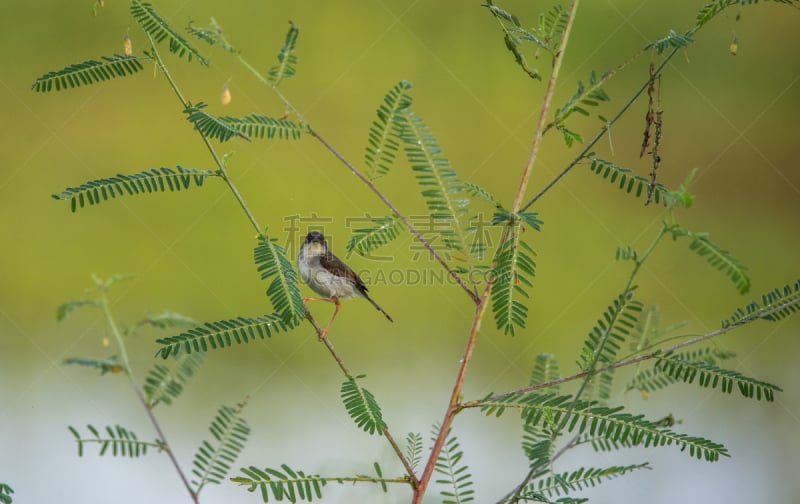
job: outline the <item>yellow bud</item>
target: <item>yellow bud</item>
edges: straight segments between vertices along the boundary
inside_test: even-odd
[[[737,37],[734,37],[730,45],[729,50],[730,54],[735,56],[736,54],[737,56],[738,46],[738,41]]]
[[[221,100],[220,100],[222,105],[227,105],[231,102],[232,98],[230,90],[228,84],[224,84],[221,95]]]
[[[128,57],[132,56],[132,45],[130,37],[128,33],[126,32],[123,39],[124,55]]]

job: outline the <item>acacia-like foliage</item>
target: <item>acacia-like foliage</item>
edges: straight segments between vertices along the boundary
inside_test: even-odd
[[[715,0],[704,5],[698,13],[696,17],[696,29],[700,28],[707,23],[726,8],[734,5],[738,5],[742,6],[758,4],[759,0]],[[789,5],[798,5],[798,0],[772,0],[774,2]],[[771,0],[764,0],[763,0],[765,3]]]
[[[533,286],[531,278],[535,275],[536,264],[533,258],[536,254],[535,250],[521,238],[521,234],[525,229],[524,224],[535,230],[540,230],[542,223],[535,212],[515,213],[500,209],[493,216],[492,225],[505,224],[508,235],[506,240],[502,242],[495,255],[492,270],[492,283],[491,287],[492,309],[497,328],[503,330],[504,334],[515,335],[516,328],[523,329],[527,318],[528,306],[523,300],[530,297],[526,289]]]
[[[633,377],[626,384],[625,391],[637,390],[641,391],[643,395],[647,396],[650,392],[662,389],[679,381],[666,374],[658,372],[652,369],[647,369],[639,367]],[[709,347],[699,349],[685,352],[670,354],[686,361],[716,365],[720,362],[728,360],[736,356],[734,352]]]
[[[206,352],[211,349],[219,349],[270,337],[275,333],[288,330],[288,328],[277,314],[270,314],[258,317],[239,317],[232,319],[206,323],[175,336],[157,339],[156,342],[161,345],[157,352],[162,358],[179,355],[182,351],[188,353],[201,351]]]
[[[135,195],[158,192],[187,190],[193,186],[201,187],[207,178],[219,176],[216,172],[209,170],[201,170],[177,166],[176,170],[163,167],[129,175],[119,174],[113,177],[93,180],[76,187],[68,188],[61,193],[52,195],[55,200],[69,200],[71,211],[76,212],[79,207],[97,205],[104,201],[127,195]]]
[[[587,86],[581,81],[577,81],[577,89],[574,95],[562,106],[555,110],[554,124],[562,124],[572,113],[578,113],[584,116],[590,116],[587,107],[597,107],[600,103],[609,101],[609,97],[602,87],[606,80],[606,75],[598,79],[595,72],[591,71]]]
[[[189,107],[184,110],[188,119],[203,136],[225,142],[236,136],[251,142],[253,138],[264,139],[299,139],[303,131],[297,124],[290,120],[279,118],[273,118],[256,114],[243,117],[233,117],[229,116],[217,117],[205,111],[207,104],[201,102]]]
[[[365,163],[371,178],[374,179],[387,174],[395,160],[399,150],[400,140],[407,122],[404,112],[409,108],[412,102],[412,98],[407,92],[413,86],[408,81],[402,80],[388,91],[376,112],[377,118],[370,127],[365,156]]]
[[[285,464],[281,464],[281,470],[270,468],[260,469],[254,466],[239,469],[243,475],[231,478],[233,482],[247,486],[249,492],[259,491],[264,502],[269,502],[271,496],[278,501],[285,499],[293,503],[300,501],[312,502],[314,498],[322,499],[322,489],[328,482],[320,476],[308,474],[300,470],[294,470]]]
[[[488,202],[498,209],[502,208],[501,202],[491,193],[486,189],[475,183],[467,181],[463,181],[464,191],[473,197],[480,198]]]
[[[593,362],[608,364],[613,361],[618,351],[636,326],[639,314],[644,306],[638,301],[633,299],[633,293],[629,291],[618,296],[607,309],[590,332],[581,351],[581,366],[584,370],[588,370]]]
[[[753,300],[743,308],[737,308],[730,317],[722,322],[722,327],[726,328],[731,325],[738,324],[757,318],[772,321],[778,321],[800,310],[800,280],[796,280],[793,285],[786,285],[780,290],[776,288],[762,295],[760,304]]]
[[[60,91],[107,81],[114,78],[127,77],[144,69],[140,58],[133,56],[125,56],[116,54],[110,57],[103,56],[100,60],[90,60],[70,65],[60,70],[50,72],[37,78],[32,87],[33,91],[40,92]]]
[[[672,30],[670,30],[668,34],[661,38],[657,39],[645,46],[645,49],[651,49],[655,50],[657,54],[661,54],[666,50],[671,48],[676,49],[687,47],[690,43],[694,42],[690,36],[686,35],[681,35]]]
[[[547,12],[540,14],[537,27],[529,29],[524,28],[517,16],[495,5],[492,0],[488,0],[483,6],[487,7],[490,12],[498,21],[504,34],[504,42],[506,47],[512,54],[515,61],[528,76],[536,80],[541,80],[541,74],[538,70],[530,66],[524,54],[523,43],[529,42],[537,46],[537,52],[534,56],[538,59],[538,50],[542,49],[554,56],[566,25],[567,14],[561,5],[555,5]]]
[[[268,78],[273,87],[277,87],[283,79],[292,78],[296,73],[297,57],[294,52],[296,47],[299,29],[294,23],[290,22],[290,28],[287,33],[283,44],[277,56],[278,61],[278,65],[271,67],[268,72]]]
[[[171,366],[157,364],[148,372],[143,385],[147,406],[151,409],[162,403],[170,406],[172,401],[180,396],[187,381],[193,377],[195,373],[204,362],[207,354],[203,352],[195,352],[190,354],[186,353],[176,357]]]
[[[683,237],[687,237],[691,238],[689,248],[701,257],[704,257],[709,264],[719,271],[723,272],[735,285],[740,294],[744,294],[749,291],[751,284],[750,279],[746,271],[748,269],[743,265],[727,251],[711,241],[708,233],[700,232],[693,232],[682,228],[678,226],[673,226],[669,230],[675,238]]]
[[[626,168],[621,167],[609,161],[590,157],[592,162],[589,166],[590,171],[600,176],[609,182],[617,185],[619,189],[638,198],[646,196],[651,183],[649,179],[633,174],[631,170]],[[660,183],[656,183],[653,195],[653,201],[666,206],[671,201],[669,197],[669,191]]]
[[[472,477],[468,470],[468,466],[461,461],[463,454],[456,436],[452,434],[452,431],[448,431],[444,444],[435,464],[435,471],[445,477],[436,480],[437,484],[446,485],[439,493],[444,497],[443,504],[459,504],[474,501],[474,493]],[[433,435],[435,440],[436,434],[436,428]]]
[[[624,408],[601,406],[595,401],[576,400],[570,395],[564,395],[533,393],[514,393],[493,398],[489,397],[479,402],[484,414],[500,416],[508,408],[520,409],[525,422],[544,427],[548,425],[558,425],[565,419],[565,430],[579,435],[584,434],[601,437],[608,441],[619,443],[627,443],[633,446],[653,447],[675,445],[682,451],[688,450],[691,456],[711,462],[717,461],[720,456],[729,456],[727,449],[721,444],[703,438],[677,433],[664,427],[659,423],[646,420],[643,415],[634,415],[622,412]]]
[[[0,483],[0,503],[5,504],[11,504],[13,501],[12,497],[11,497],[14,492],[13,488],[9,485],[5,483]]]
[[[604,468],[580,468],[571,472],[564,472],[539,479],[537,482],[529,484],[521,494],[522,499],[540,502],[551,502],[549,499],[555,496],[568,495],[569,493],[600,485],[604,480],[615,478],[636,470],[652,468],[647,463],[622,466],[612,466]],[[556,502],[560,504],[565,500],[560,499]]]
[[[341,397],[348,413],[355,421],[359,428],[370,434],[377,434],[381,435],[387,426],[383,419],[381,410],[373,394],[358,384],[356,380],[364,378],[364,374],[356,377],[350,377],[342,383],[341,390]]]
[[[288,329],[297,326],[306,315],[306,310],[299,287],[297,274],[286,256],[285,249],[276,243],[275,239],[270,239],[263,235],[258,237],[258,241],[254,250],[254,261],[262,280],[271,280],[266,292],[277,314]]]
[[[354,229],[353,234],[349,239],[345,247],[348,253],[354,251],[363,256],[367,256],[373,251],[389,243],[398,237],[402,228],[402,221],[396,216],[391,216],[370,218],[372,225],[366,227]]]
[[[523,427],[522,448],[529,461],[531,471],[544,471],[550,464],[554,451],[554,446],[552,432],[552,422],[544,426],[528,423],[523,421]],[[539,353],[536,358],[528,385],[537,385],[549,382],[559,378],[559,367],[554,355],[546,353]],[[554,393],[558,392],[560,388],[557,384],[547,388]]]
[[[439,233],[445,246],[449,249],[466,254],[468,248],[466,244],[468,203],[468,199],[463,196],[463,184],[445,156],[437,140],[424,120],[409,111],[406,114],[407,122],[402,134],[407,159],[413,170],[432,218],[441,223]]]
[[[187,28],[187,32],[191,35],[211,45],[217,45],[221,47],[225,50],[231,53],[237,54],[239,51],[234,47],[228,43],[223,34],[224,32],[212,16],[209,27],[197,27],[191,21]]]
[[[209,428],[214,440],[214,444],[204,439],[193,459],[193,473],[198,479],[191,481],[197,495],[206,483],[220,484],[227,475],[238,457],[244,448],[251,430],[248,424],[241,416],[243,404],[234,408],[227,406],[222,406],[213,420]]]
[[[88,306],[97,307],[101,306],[101,302],[96,299],[81,299],[77,300],[70,300],[58,306],[56,312],[56,320],[59,322],[64,321],[73,312],[82,307]]]
[[[148,326],[160,329],[170,329],[178,327],[189,327],[196,326],[197,322],[192,318],[182,314],[166,310],[160,313],[154,313],[146,312],[146,316],[137,322],[135,326]]]
[[[422,459],[423,444],[422,435],[418,433],[409,432],[406,438],[406,443],[405,456],[411,466],[415,471]]]
[[[106,426],[104,434],[101,434],[99,430],[91,425],[87,425],[87,429],[90,433],[92,437],[82,437],[75,427],[69,426],[68,429],[73,435],[77,443],[78,449],[78,455],[82,457],[84,452],[84,446],[87,444],[96,444],[100,445],[99,456],[108,455],[135,458],[146,455],[148,448],[154,448],[161,451],[167,448],[158,440],[151,442],[140,441],[135,433],[119,425],[113,426]]]
[[[662,376],[675,382],[682,382],[690,384],[697,382],[700,386],[719,390],[726,393],[731,393],[735,384],[741,395],[747,398],[764,399],[769,402],[774,401],[774,392],[783,390],[779,387],[770,383],[746,376],[736,371],[724,369],[711,363],[689,359],[681,355],[672,355],[657,360],[653,367],[654,377]],[[650,383],[658,386],[659,381],[655,380]]]
[[[135,0],[131,0],[131,6],[130,8],[133,18],[137,21],[144,31],[152,37],[154,41],[160,43],[167,39],[169,51],[181,58],[185,58],[190,62],[193,58],[203,65],[208,65],[208,61],[200,55],[198,51],[188,43],[188,41],[167,23],[156,11],[152,4]]]
[[[116,374],[126,371],[116,356],[112,356],[105,359],[78,357],[66,359],[62,362],[66,365],[75,365],[99,369],[102,376],[107,373]]]

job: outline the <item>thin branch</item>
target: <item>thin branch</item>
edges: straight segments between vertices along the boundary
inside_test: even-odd
[[[649,78],[620,109],[600,130],[585,146],[572,161],[565,166],[565,168],[552,179],[535,195],[526,203],[522,206],[521,211],[525,211],[537,201],[589,153],[594,146],[610,129],[613,124],[632,106],[642,93],[646,91],[650,82]],[[656,69],[653,75],[658,75],[677,52],[680,48],[674,48],[664,59]]]
[[[213,159],[218,168],[219,174],[228,186],[237,201],[251,223],[260,237],[266,238],[263,234],[263,229],[261,228],[254,215],[246,204],[243,198],[227,172],[224,162],[217,153],[210,141],[203,133],[198,130],[198,133]],[[185,99],[173,78],[164,64],[156,47],[155,42],[149,33],[146,33],[152,49],[154,59],[181,103],[184,109],[190,106],[189,102]]]
[[[306,307],[306,317],[309,322],[314,327],[319,339],[326,347],[346,377],[355,381],[355,379],[327,336],[323,329],[317,322],[309,310]],[[382,429],[382,433],[389,443],[404,467],[409,478],[406,482],[411,484],[412,488],[416,488],[418,484],[418,480],[410,463],[407,459],[404,453],[391,434],[387,427]]]
[[[661,349],[653,352],[628,358],[595,370],[595,373],[600,373],[634,364],[661,356],[688,346],[691,346],[706,340],[720,336],[762,318],[781,311],[789,307],[800,304],[800,298],[792,298],[765,311],[762,311],[746,316],[727,326]],[[482,407],[485,403],[502,399],[512,395],[530,392],[573,381],[587,376],[590,371],[583,371],[576,374],[487,397],[463,403],[462,408],[471,408]]]
[[[558,49],[554,56],[553,69],[549,79],[528,157],[512,207],[515,213],[520,209],[538,152],[547,124],[547,117],[554,93],[564,55],[574,21],[579,1],[573,0],[567,18]]]
[[[198,495],[192,488],[186,476],[172,450],[161,428],[159,423],[142,392],[135,380],[133,373],[128,360],[125,342],[117,326],[110,309],[107,296],[107,290],[105,285],[102,281],[98,281],[98,288],[100,292],[103,310],[108,324],[116,340],[122,356],[125,372],[132,388],[147,414],[149,419],[155,430],[172,464],[175,468],[184,486],[195,504],[199,503]]]

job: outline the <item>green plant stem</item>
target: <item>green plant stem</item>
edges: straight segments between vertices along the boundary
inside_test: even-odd
[[[514,213],[519,212],[530,178],[547,124],[547,119],[567,44],[574,21],[579,0],[573,0],[569,10],[567,18],[558,49],[554,56],[553,67],[544,96],[541,109],[526,163],[521,177],[519,186],[512,207]]]
[[[478,295],[450,266],[432,245],[394,204],[378,189],[376,185],[350,162],[317,131],[309,123],[285,96],[239,54],[239,61],[244,66],[260,81],[269,87],[278,98],[308,131],[308,133],[318,141],[337,159],[347,168],[380,199],[382,203],[390,209],[392,213],[398,217],[412,234],[432,255],[455,281],[467,294],[476,305],[479,300]]]
[[[460,362],[455,382],[444,417],[439,428],[438,433],[422,474],[419,479],[419,485],[414,489],[412,504],[421,504],[435,467],[436,463],[456,414],[462,409],[460,403],[461,393],[466,372],[472,356],[484,315],[489,304],[489,295],[492,283],[490,279],[484,289],[476,309],[466,346]]]
[[[98,281],[98,286],[101,296],[101,302],[104,314],[111,331],[117,342],[125,370],[126,376],[128,377],[131,387],[145,410],[172,464],[175,468],[184,486],[195,504],[199,502],[197,493],[193,491],[189,482],[171,448],[161,428],[159,423],[137,383],[133,375],[127,353],[125,342],[110,310],[107,294],[107,290],[105,285],[102,281]]]
[[[208,138],[199,131],[197,131],[213,159],[218,168],[219,175],[225,182],[240,206],[255,229],[258,235],[265,238],[263,231],[255,217],[247,205],[238,189],[230,177],[223,161],[216,151]],[[157,49],[155,42],[150,34],[145,32],[150,43],[154,59],[181,103],[184,109],[188,108],[190,105],[181,92],[165,65]]]
[[[101,304],[106,321],[117,343],[120,353],[126,375],[129,377],[135,388],[135,380],[128,356],[126,346],[121,332],[117,326],[111,312],[108,300],[106,286],[99,278],[95,278],[96,283],[101,296]]]

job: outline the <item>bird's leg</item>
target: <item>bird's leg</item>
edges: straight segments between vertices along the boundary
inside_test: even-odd
[[[331,318],[326,326],[322,331],[319,336],[320,340],[325,337],[333,322],[340,309],[341,305],[338,298],[334,297],[330,299],[324,299],[325,301],[329,301],[335,303],[335,310]]]
[[[305,297],[301,299],[303,300],[303,302],[313,301],[334,302],[338,302],[331,298],[319,298],[309,297]]]
[[[303,297],[302,300],[308,316],[312,315],[309,309],[308,310],[307,302],[314,301],[333,302],[337,304],[337,312],[338,310],[338,300],[330,298],[321,298],[307,297]],[[331,325],[333,318],[329,322],[327,326],[320,332],[318,336],[320,341],[324,338]],[[335,318],[335,312],[334,315]]]

